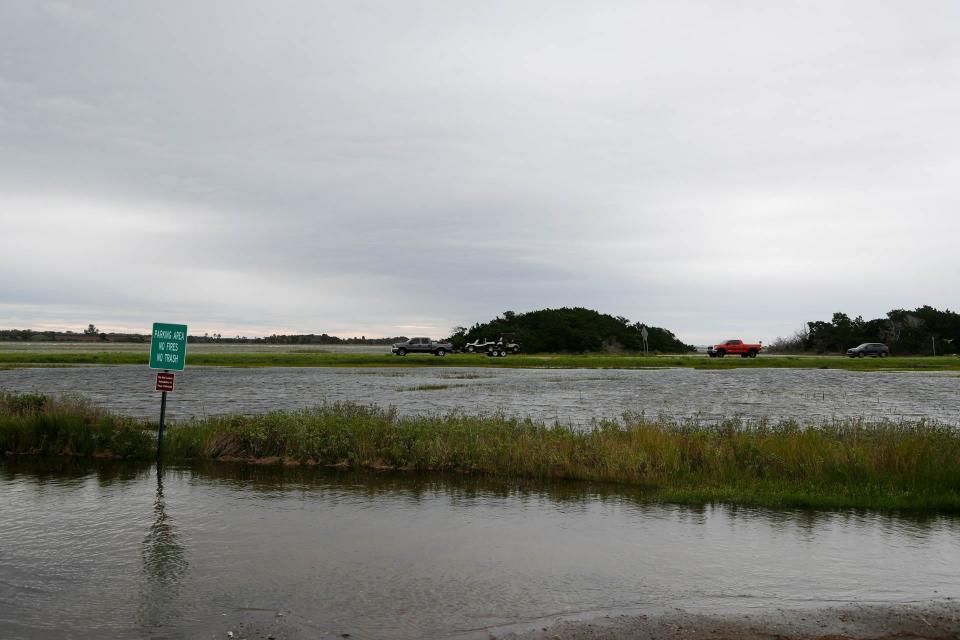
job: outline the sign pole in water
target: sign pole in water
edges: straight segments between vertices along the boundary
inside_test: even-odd
[[[161,461],[166,409],[167,393],[174,390],[174,375],[169,371],[183,371],[185,366],[185,360],[187,341],[187,325],[160,323],[154,323],[151,338],[150,358],[149,365],[151,369],[160,369],[164,371],[157,374],[156,390],[162,392],[157,447],[157,460],[159,465]]]
[[[167,399],[167,391],[163,391],[162,393],[157,444],[157,459],[158,465],[161,463],[164,428],[166,403]]]

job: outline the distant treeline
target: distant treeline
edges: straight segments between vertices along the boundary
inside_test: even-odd
[[[188,343],[235,344],[309,344],[332,345],[385,345],[406,340],[404,336],[381,338],[352,337],[342,338],[325,334],[272,335],[268,337],[224,336],[218,333],[200,335],[188,335]],[[49,342],[95,342],[150,343],[150,334],[107,333],[101,332],[93,325],[89,325],[88,329],[81,332],[68,331],[64,332],[44,331],[37,331],[29,329],[0,329],[0,341]]]
[[[887,344],[893,355],[931,355],[956,354],[960,348],[960,314],[948,310],[942,311],[926,305],[912,310],[895,309],[887,313],[885,318],[866,320],[861,316],[851,319],[847,314],[840,312],[834,313],[831,321],[811,321],[788,338],[779,338],[770,345],[770,350],[780,352],[813,352],[820,353],[841,352],[865,342],[877,342]]]
[[[518,314],[510,310],[485,323],[478,323],[469,328],[458,326],[448,340],[453,343],[454,348],[462,348],[466,343],[481,339],[497,339],[501,337],[520,343],[522,350],[528,353],[549,352],[577,353],[607,351],[643,351],[642,322],[631,323],[626,317],[603,314],[593,310],[578,307],[574,308],[546,309]],[[695,347],[683,343],[669,330],[657,327],[647,326],[649,352],[678,353],[695,351]]]
[[[387,345],[407,340],[405,336],[378,338],[355,337],[343,338],[324,334],[275,334],[267,337],[257,338],[237,337],[233,338],[223,337],[219,334],[204,334],[204,336],[188,336],[188,342],[205,343],[231,343],[254,344],[308,344],[331,345]]]
[[[0,329],[0,341],[48,342],[57,341],[69,341],[73,342],[86,341],[103,341],[108,340],[136,342],[150,340],[148,335],[141,336],[144,340],[140,340],[140,336],[135,334],[108,334],[97,331],[91,332],[87,331],[79,332],[67,331],[63,332],[51,331],[41,331],[30,329]],[[121,340],[120,337],[129,339]]]

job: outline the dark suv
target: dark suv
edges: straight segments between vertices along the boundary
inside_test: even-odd
[[[889,347],[880,343],[864,343],[854,348],[848,349],[846,353],[847,357],[864,357],[868,356],[881,357],[885,357],[889,355]]]

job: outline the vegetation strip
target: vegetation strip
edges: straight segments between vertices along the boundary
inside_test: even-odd
[[[259,416],[220,416],[174,424],[167,432],[164,455],[169,460],[217,460],[481,474],[510,478],[565,479],[628,484],[655,489],[658,500],[688,503],[716,501],[782,507],[853,507],[960,512],[960,433],[950,427],[920,422],[908,423],[848,421],[806,426],[795,422],[747,424],[734,420],[710,427],[649,420],[626,414],[622,421],[602,421],[585,430],[502,416],[431,415],[411,417],[373,406],[339,403],[293,412],[274,412]],[[148,459],[155,455],[155,424],[106,412],[84,400],[28,394],[0,394],[0,451],[6,455],[29,454]]]
[[[859,371],[960,371],[960,358],[953,356],[929,357],[852,358],[824,356],[761,356],[757,358],[709,358],[703,355],[658,355],[654,356],[591,354],[576,355],[562,354],[522,354],[499,358],[462,354],[440,357],[429,355],[409,355],[403,358],[386,354],[356,354],[307,351],[283,353],[191,353],[188,349],[187,363],[191,366],[260,367],[471,367],[506,368],[610,369],[685,368],[720,370],[742,368],[814,368]],[[100,364],[107,365],[148,364],[148,352],[111,351],[93,352],[0,351],[0,365]]]

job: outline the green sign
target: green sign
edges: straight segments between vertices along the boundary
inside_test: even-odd
[[[154,323],[151,338],[150,361],[149,366],[153,369],[159,369],[180,371],[184,370],[187,341],[187,326],[179,324]]]

